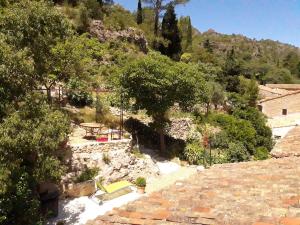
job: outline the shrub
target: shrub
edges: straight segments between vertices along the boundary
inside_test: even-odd
[[[268,159],[269,155],[269,152],[267,148],[263,147],[259,147],[257,148],[256,149],[254,154],[254,158],[257,160],[263,160]]]
[[[103,153],[103,158],[102,158],[105,164],[110,164],[111,160],[108,154],[106,152],[104,155]]]
[[[142,177],[138,177],[136,180],[135,184],[139,187],[146,187],[146,179]]]
[[[82,107],[90,105],[93,103],[93,99],[91,93],[87,92],[87,85],[83,82],[78,79],[71,79],[68,84],[67,87],[68,89],[67,96],[70,103],[70,104],[78,107]]]
[[[237,118],[231,115],[223,114],[213,114],[209,117],[209,121],[213,124],[221,127],[227,134],[229,139],[233,142],[239,142],[243,144],[246,148],[249,154],[253,154],[257,142],[256,137],[256,131],[253,126],[249,121],[242,119]]]
[[[224,149],[228,148],[229,142],[230,142],[228,136],[228,134],[224,131],[220,131],[222,132],[219,132],[210,136],[209,141],[210,139],[210,144],[211,148],[217,148]]]
[[[190,164],[200,164],[201,160],[204,160],[205,155],[205,151],[203,147],[199,145],[200,144],[194,141],[195,142],[188,143],[184,150],[184,155],[187,160]]]
[[[273,147],[274,143],[273,144],[272,133],[271,129],[266,125],[267,121],[265,117],[258,109],[251,107],[246,107],[244,108],[238,108],[234,109],[233,113],[233,117],[234,116],[241,119],[247,120],[251,122],[256,131],[256,147],[258,147],[262,146],[266,148],[270,151]]]
[[[98,168],[88,168],[80,174],[75,181],[77,183],[78,183],[90,180],[92,179],[98,174],[99,170]]]
[[[227,150],[227,158],[229,162],[237,162],[248,161],[250,159],[250,155],[247,151],[247,150],[244,145],[240,142],[235,142],[237,143],[232,142],[228,144],[230,145],[229,146]]]

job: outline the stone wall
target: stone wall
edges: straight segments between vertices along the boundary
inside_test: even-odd
[[[66,190],[75,179],[87,168],[99,168],[99,176],[103,178],[103,183],[107,184],[121,180],[128,180],[132,182],[138,177],[141,176],[148,179],[159,175],[159,169],[155,162],[149,156],[139,157],[131,153],[132,147],[132,140],[122,140],[120,141],[115,141],[103,143],[92,142],[90,143],[69,146],[70,153],[66,159],[66,162],[68,166],[68,173],[63,177],[62,182],[63,189]]]

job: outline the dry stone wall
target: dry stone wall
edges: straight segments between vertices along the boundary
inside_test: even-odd
[[[72,187],[73,181],[87,168],[99,168],[99,176],[103,178],[103,183],[107,184],[121,180],[128,180],[133,182],[137,177],[141,176],[147,178],[155,177],[159,175],[159,168],[150,156],[138,157],[131,153],[132,145],[132,140],[122,140],[120,141],[115,141],[104,143],[99,143],[95,142],[78,145],[70,145],[70,154],[67,159],[67,164],[69,168],[68,173],[62,178],[62,186],[63,190],[67,191],[68,187]]]

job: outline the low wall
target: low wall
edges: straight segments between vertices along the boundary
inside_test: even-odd
[[[93,142],[91,141],[90,143],[78,144],[70,145],[71,150],[74,154],[79,153],[100,153],[117,150],[130,151],[132,144],[132,140],[130,139],[125,139],[123,140],[118,140],[106,142]]]
[[[99,172],[98,175],[103,178],[103,183],[107,184],[121,180],[125,180],[134,181],[137,177],[142,176],[148,178],[159,175],[159,169],[151,157],[144,157],[140,158],[131,153],[132,147],[132,139],[121,140],[101,143],[99,142],[89,142],[89,143],[69,145],[70,153],[66,159],[68,168],[67,174],[62,179],[62,186],[64,191],[66,191],[80,174],[88,168],[99,168]]]

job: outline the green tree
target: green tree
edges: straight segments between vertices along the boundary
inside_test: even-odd
[[[0,125],[0,214],[3,219],[2,224],[25,224],[32,225],[37,224],[41,221],[39,196],[38,193],[38,185],[44,182],[57,182],[62,174],[63,168],[59,159],[61,152],[62,145],[67,139],[69,128],[69,121],[61,112],[52,110],[39,98],[32,96],[28,96],[20,108],[5,119]]]
[[[182,40],[182,47],[184,52],[192,52],[193,36],[193,28],[191,23],[191,19],[188,15],[187,17],[180,17],[178,24],[179,29],[181,34]]]
[[[228,144],[230,145],[229,146],[226,153],[228,161],[233,163],[236,162],[241,162],[250,160],[250,155],[247,151],[247,150],[244,145],[240,142],[235,142],[237,143],[232,142]]]
[[[143,22],[143,13],[141,0],[138,1],[137,16],[137,24],[142,24]]]
[[[273,68],[273,69],[269,71],[266,75],[265,81],[268,83],[273,83],[277,84],[284,83],[288,84],[289,83],[293,83],[293,78],[290,71],[288,69],[282,68]]]
[[[209,39],[206,39],[203,45],[203,46],[206,50],[208,53],[213,53],[213,48],[211,44]]]
[[[256,80],[252,79],[247,79],[242,76],[240,76],[239,79],[239,84],[240,82],[239,88],[239,92],[248,104],[249,106],[256,107],[256,103],[258,99],[259,93],[259,89]]]
[[[181,39],[175,12],[174,7],[171,3],[167,9],[162,21],[162,36],[165,40],[169,41],[168,42],[167,46],[161,45],[160,49],[162,53],[177,61],[179,61],[182,48],[181,47]]]
[[[247,106],[249,107],[239,108],[235,108],[233,112],[233,116],[237,118],[246,120],[251,122],[256,131],[256,147],[263,147],[270,151],[273,147],[272,131],[271,130],[266,124],[267,122],[265,117],[257,108],[251,107]]]
[[[171,60],[168,57],[162,56],[156,53],[150,53],[145,57],[127,65],[123,72],[123,76],[119,80],[124,99],[133,103],[134,110],[145,109],[148,115],[152,117],[154,122],[153,124],[160,135],[160,142],[162,152],[166,149],[164,136],[165,132],[165,126],[168,122],[167,111],[173,106],[175,102],[179,103],[182,107],[187,107],[188,103],[191,104],[195,97],[195,92],[190,90],[196,90],[195,82],[197,74],[196,67],[191,67],[187,64],[181,63],[176,64]]]
[[[187,34],[186,49],[189,49],[190,51],[192,50],[193,38],[193,30],[192,26],[191,19],[188,15],[188,21]]]
[[[64,40],[72,34],[71,28],[65,17],[49,3],[42,1],[34,1],[24,0],[19,3],[11,5],[4,9],[2,14],[0,16],[0,33],[1,33],[7,36],[7,42],[12,45],[18,50],[27,49],[29,54],[33,61],[34,69],[34,73],[37,81],[42,84],[47,88],[48,96],[50,101],[50,90],[53,84],[53,79],[56,79],[51,72],[50,66],[52,58],[51,50],[57,43]]]
[[[232,142],[240,142],[245,146],[247,150],[250,155],[253,155],[255,148],[257,145],[256,135],[256,131],[251,122],[243,119],[237,118],[236,117],[232,115],[222,114],[213,114],[209,116],[209,121],[210,121],[215,125],[217,125],[221,127],[227,134],[229,138]]]
[[[292,51],[288,53],[283,60],[283,67],[290,70],[291,74],[298,76],[299,76],[299,74],[298,65],[300,61],[300,57],[299,56],[295,51]]]
[[[22,97],[34,87],[36,82],[35,77],[33,73],[33,63],[29,56],[27,50],[21,50],[19,51],[12,46],[10,46],[6,43],[4,38],[0,35],[0,122],[7,112],[7,108],[11,103],[15,104],[22,99]]]
[[[188,0],[143,0],[143,2],[149,5],[154,11],[154,35],[156,36],[158,35],[159,27],[159,19],[162,12],[163,11],[167,9],[168,5],[172,4],[173,5],[175,6],[179,4],[184,4],[190,1]]]
[[[236,57],[235,51],[233,47],[231,50],[227,52],[227,54],[225,64],[223,70],[223,77],[221,81],[222,83],[223,81],[226,85],[226,90],[232,92],[238,92],[239,82],[239,77],[241,70],[240,65]]]

